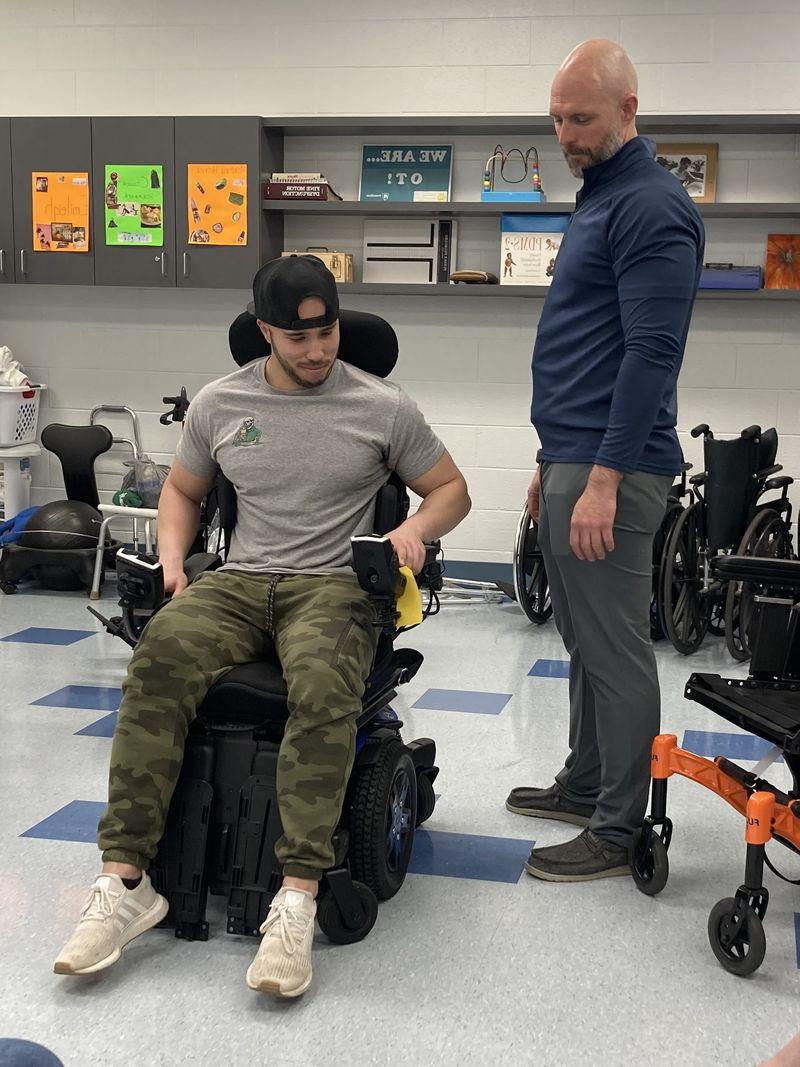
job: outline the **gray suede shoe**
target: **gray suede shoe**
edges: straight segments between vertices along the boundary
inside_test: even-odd
[[[577,838],[559,845],[533,849],[525,866],[526,871],[533,876],[544,880],[562,882],[574,882],[631,874],[627,848],[599,837],[587,828]]]
[[[510,811],[518,814],[567,822],[581,826],[587,826],[595,810],[595,805],[576,803],[566,798],[557,783],[547,788],[521,787],[513,789],[506,800],[506,808]]]

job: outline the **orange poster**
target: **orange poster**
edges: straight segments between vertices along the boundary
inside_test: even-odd
[[[189,163],[188,168],[188,228],[190,244],[221,245],[247,245],[247,164],[203,164]]]
[[[33,250],[41,252],[87,252],[89,248],[89,172],[59,172],[33,171],[32,179]]]

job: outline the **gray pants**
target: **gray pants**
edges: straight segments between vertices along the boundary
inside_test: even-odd
[[[620,485],[614,531],[615,550],[600,561],[581,561],[573,554],[569,544],[572,510],[585,488],[591,467],[583,464],[544,463],[541,468],[542,482],[539,539],[545,562],[556,624],[570,657],[570,754],[556,779],[566,795],[576,802],[597,804],[589,827],[603,838],[625,845],[645,814],[650,777],[650,747],[660,725],[660,695],[655,659],[649,635],[653,538],[663,516],[672,477],[638,473],[626,475]]]

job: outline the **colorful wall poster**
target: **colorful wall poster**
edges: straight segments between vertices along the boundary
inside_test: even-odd
[[[247,245],[247,165],[222,163],[216,164],[189,163],[187,175],[188,187],[187,199],[189,244],[222,245]]]
[[[40,252],[87,252],[89,248],[89,172],[66,172],[32,171],[32,194],[33,250]]]
[[[117,245],[163,247],[163,165],[114,165],[105,166],[105,232],[107,245]]]
[[[502,214],[501,226],[500,285],[550,285],[556,266],[556,261],[560,247],[570,221],[570,215],[535,214]]]

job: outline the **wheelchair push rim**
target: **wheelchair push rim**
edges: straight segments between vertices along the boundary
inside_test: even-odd
[[[676,650],[686,655],[696,651],[705,637],[712,609],[712,597],[703,587],[703,542],[701,526],[701,505],[696,502],[682,512],[674,525],[666,550],[662,591],[666,632]]]
[[[674,497],[669,497],[664,517],[654,538],[652,560],[653,582],[650,615],[650,631],[652,640],[659,640],[666,636],[666,625],[664,617],[664,606],[662,593],[664,565],[671,533],[675,523],[683,512],[683,505]]]
[[[751,655],[750,629],[754,616],[757,585],[751,582],[732,582],[728,583],[725,607],[725,633],[728,650],[734,659],[744,663]],[[790,540],[789,531],[781,515],[774,509],[768,507],[756,514],[747,529],[738,548],[737,555],[779,559],[788,558],[790,553]]]
[[[516,600],[529,620],[538,625],[545,623],[552,616],[552,607],[544,561],[538,545],[538,525],[531,517],[526,503],[523,507],[518,523],[515,541],[513,561],[513,581]]]

